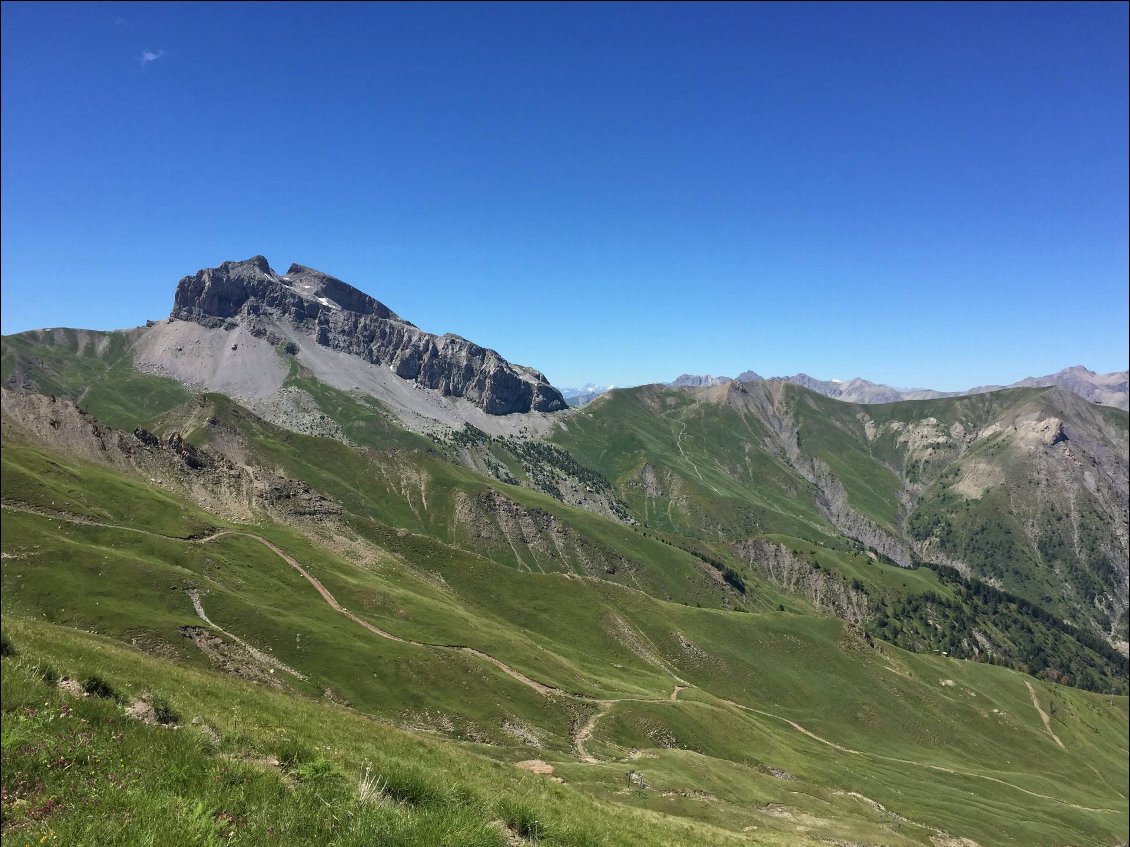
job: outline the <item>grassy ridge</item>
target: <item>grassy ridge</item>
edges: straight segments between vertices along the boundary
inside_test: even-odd
[[[579,411],[553,435],[553,440],[618,485],[621,496],[643,523],[656,529],[691,537],[740,537],[760,532],[773,532],[811,540],[829,540],[835,534],[816,506],[813,486],[764,447],[765,430],[756,418],[740,415],[724,405],[694,402],[687,393],[649,385],[641,389],[612,392]],[[657,482],[649,486],[644,475],[647,467],[657,474]]]
[[[5,621],[5,632],[18,654],[3,659],[3,782],[5,791],[3,843],[131,845],[149,843],[212,845],[223,843],[276,844],[503,846],[519,833],[534,834],[541,843],[566,845],[737,844],[739,839],[715,827],[687,825],[594,799],[571,787],[535,777],[452,744],[409,733],[332,704],[313,702],[164,662],[91,635],[39,623]],[[136,694],[163,695],[182,718],[176,730],[147,726],[123,716],[119,703],[99,698],[74,699],[50,690],[41,680],[45,671],[68,675],[98,674],[128,703]],[[366,768],[382,790],[368,803],[358,797],[358,781]]]
[[[608,478],[644,525],[632,527],[566,505],[545,493],[492,480],[456,464],[446,446],[409,434],[354,396],[323,387],[296,368],[291,383],[308,391],[357,447],[280,430],[217,394],[181,406],[146,400],[153,429],[239,455],[239,461],[308,483],[344,509],[331,521],[284,520],[263,511],[242,525],[203,510],[165,487],[4,435],[0,611],[17,655],[4,658],[4,842],[123,843],[177,840],[195,843],[581,844],[873,843],[934,845],[953,835],[982,844],[1108,844],[1127,839],[1127,700],[1066,688],[997,667],[902,651],[767,583],[735,542],[773,542],[833,585],[861,591],[899,627],[870,629],[923,651],[976,624],[1007,641],[1019,612],[1007,598],[970,624],[970,587],[937,571],[897,569],[832,530],[813,486],[791,467],[752,405],[697,401],[691,393],[652,388],[612,394],[573,418],[555,440],[583,468]],[[843,476],[848,500],[859,513],[894,532],[904,516],[896,484],[911,473],[938,499],[951,484],[937,457],[908,453],[891,431],[876,435],[852,409],[786,386],[800,450]],[[128,369],[127,352],[64,333],[51,334],[62,375],[98,360]],[[1001,399],[910,410],[967,428],[1001,414]],[[180,730],[143,726],[123,716],[122,708],[142,692],[180,716]],[[122,699],[68,699],[43,683],[51,674],[99,678]],[[108,408],[127,427],[128,384],[107,378]],[[376,802],[361,802],[357,777],[368,763],[383,781]],[[512,448],[491,444],[492,456],[518,477],[529,474]],[[543,759],[565,783],[523,774],[512,763]],[[353,617],[337,611],[288,560],[296,562]],[[1008,414],[1029,413],[1041,393],[1020,394]],[[881,424],[899,419],[887,407],[860,407]],[[626,784],[628,768],[644,772],[647,788]],[[987,520],[1002,507],[988,496],[981,505]],[[1094,413],[1116,431],[1121,418]]]
[[[837,578],[826,584],[842,593],[848,585],[867,593],[871,625],[885,621],[874,631],[906,647],[995,660],[1097,690],[1126,690],[1126,661],[1077,642],[1076,631],[1103,637],[1121,624],[1101,610],[1110,595],[1125,597],[1125,580],[1120,578],[1117,491],[1105,499],[1077,455],[1053,459],[1036,449],[1040,437],[1023,428],[1036,421],[1062,416],[1083,450],[1114,456],[1125,439],[1127,414],[1099,408],[1051,389],[1010,390],[969,397],[875,405],[848,404],[790,385],[771,384],[689,391],[650,386],[613,392],[577,412],[555,433],[554,440],[612,479],[641,522],[679,547],[691,538],[710,547],[709,556],[753,584],[750,571],[734,561],[726,544],[761,538],[795,551]],[[884,568],[870,568],[854,546],[832,530],[818,507],[821,495],[794,468],[822,474],[826,468],[856,515],[890,537],[920,545],[905,564],[921,556],[948,559],[1076,627],[1056,632],[1011,603],[984,605],[969,589],[940,586],[934,577],[884,577]],[[868,526],[848,528],[869,545]],[[773,507],[762,523],[753,504]]]
[[[174,380],[134,371],[131,349],[132,338],[130,333],[67,329],[33,331],[4,337],[0,343],[0,380],[6,384],[17,373],[39,393],[59,396],[74,400],[106,424],[127,431],[187,400],[190,394]]]
[[[368,532],[373,519],[386,526],[409,530],[448,544],[484,552],[493,559],[516,568],[568,571],[578,570],[568,557],[557,556],[552,533],[546,533],[544,551],[537,555],[521,551],[525,541],[490,540],[470,534],[468,525],[455,520],[464,504],[493,488],[526,510],[532,510],[567,526],[602,557],[631,564],[619,572],[602,572],[603,577],[644,589],[658,596],[686,602],[717,606],[728,593],[703,572],[700,563],[682,550],[661,543],[625,526],[562,503],[544,493],[517,486],[503,485],[445,460],[435,445],[407,434],[382,442],[380,425],[368,434],[372,443],[382,445],[359,450],[330,439],[299,435],[264,422],[221,395],[207,395],[208,407],[202,411],[196,403],[166,414],[154,424],[158,431],[179,431],[186,418],[201,422],[186,435],[196,444],[207,444],[212,437],[237,437],[265,467],[276,467],[340,502],[359,532]],[[764,598],[765,605],[776,600],[776,596]]]
[[[570,785],[598,801],[697,822],[708,835],[690,834],[665,818],[655,819],[679,843],[705,843],[754,825],[770,844],[775,833],[794,832],[798,814],[820,819],[816,832],[894,843],[925,843],[938,828],[987,844],[1097,842],[1126,831],[1125,803],[1113,787],[1126,782],[1126,701],[1033,682],[1062,750],[1041,723],[1022,676],[1006,670],[875,647],[838,621],[805,615],[736,613],[664,602],[641,592],[603,581],[521,571],[388,526],[355,541],[373,552],[361,565],[280,524],[240,530],[269,539],[298,559],[352,612],[401,637],[427,643],[472,645],[546,683],[584,696],[545,698],[489,664],[465,654],[395,642],[372,635],[330,608],[301,576],[250,534],[197,544],[4,509],[3,607],[5,626],[23,652],[59,656],[54,642],[95,637],[59,631],[60,624],[134,642],[165,661],[99,644],[84,666],[51,658],[60,673],[98,673],[118,688],[138,688],[157,662],[169,676],[212,667],[180,633],[183,626],[204,626],[193,610],[187,589],[196,588],[212,622],[308,677],[303,681],[277,671],[256,685],[203,673],[217,692],[228,686],[304,710],[325,708],[326,690],[356,711],[435,731],[499,762],[536,757],[551,760]],[[201,758],[184,779],[216,823],[232,801],[191,787],[217,764]],[[618,842],[650,819],[609,817],[586,808],[609,829],[584,835]],[[95,517],[99,497],[52,492],[58,511]],[[572,752],[575,729],[596,714],[589,749],[601,763],[583,763]],[[631,762],[646,773],[652,788],[639,795],[619,793]],[[182,713],[200,712],[194,698],[175,686],[157,691]],[[309,750],[322,747],[295,714],[278,720]],[[169,526],[187,538],[201,520],[184,504],[185,522]],[[264,838],[254,816],[241,811],[248,840]],[[125,485],[119,489],[136,493],[138,509],[152,487]],[[184,821],[185,809],[171,808],[154,819]],[[3,481],[8,498],[23,485],[19,476]],[[343,756],[339,774],[359,769],[357,760]],[[260,802],[284,803],[273,786]],[[408,843],[431,843],[411,828]],[[850,796],[853,790],[889,812]],[[670,699],[676,683],[690,687]],[[120,658],[102,665],[103,652]]]

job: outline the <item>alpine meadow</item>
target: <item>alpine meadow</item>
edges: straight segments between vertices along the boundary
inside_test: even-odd
[[[0,845],[299,847],[1127,847],[1130,839],[1130,384],[1127,369],[1128,8],[1123,4],[175,4],[3,4],[3,334],[0,344]]]
[[[542,375],[455,336],[430,336],[340,280],[296,265],[281,277],[259,256],[182,279],[171,318],[131,331],[40,330],[3,339],[3,519],[5,836],[99,844],[240,839],[251,843],[436,844],[827,843],[1114,843],[1125,828],[1127,686],[1126,639],[1127,414],[1054,387],[878,405],[846,404],[783,381],[615,390],[571,413]]]

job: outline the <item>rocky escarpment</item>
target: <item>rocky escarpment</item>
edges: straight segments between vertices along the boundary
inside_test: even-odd
[[[0,415],[7,438],[39,444],[148,480],[151,485],[182,496],[214,514],[242,522],[254,521],[265,513],[283,522],[323,523],[334,520],[342,512],[339,505],[313,489],[304,481],[280,475],[270,468],[248,464],[245,456],[234,458],[209,446],[196,447],[175,430],[162,436],[137,426],[132,433],[110,428],[69,400],[31,393],[14,392],[0,388]],[[211,430],[221,425],[208,416],[202,397],[196,401]]]
[[[813,556],[808,559],[783,545],[757,539],[753,539],[733,545],[732,549],[739,558],[754,567],[763,578],[794,595],[804,598],[815,606],[840,618],[856,624],[865,622],[869,614],[869,599],[861,584],[850,584],[841,574],[821,569]]]
[[[452,334],[438,336],[423,331],[371,297],[336,278],[301,265],[293,264],[285,275],[276,275],[262,256],[239,262],[228,262],[180,280],[170,319],[193,322],[212,329],[243,327],[257,337],[280,342],[284,338],[276,331],[279,324],[311,338],[318,344],[391,369],[399,378],[450,396],[465,398],[493,416],[522,412],[551,412],[566,409],[566,402],[539,371],[509,363],[496,352]]]

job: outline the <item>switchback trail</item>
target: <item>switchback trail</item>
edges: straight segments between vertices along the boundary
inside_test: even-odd
[[[491,664],[521,683],[533,689],[543,696],[563,695],[577,696],[535,680],[491,655],[465,645],[448,645],[432,644],[399,637],[368,622],[342,606],[320,580],[313,576],[298,562],[271,542],[259,536],[249,533],[234,533],[253,539],[267,547],[306,579],[310,584],[333,609],[372,633],[393,641],[423,648],[456,651],[472,655]]]
[[[191,544],[209,543],[226,536],[241,536],[254,540],[268,548],[302,576],[332,608],[373,634],[396,642],[428,649],[456,651],[472,655],[493,665],[519,682],[545,696],[562,696],[597,705],[598,709],[574,735],[574,748],[585,763],[598,763],[584,745],[591,737],[597,721],[617,702],[678,702],[677,694],[686,688],[676,685],[670,696],[659,698],[621,698],[601,699],[569,692],[537,681],[493,656],[468,646],[431,644],[402,638],[377,627],[344,608],[324,585],[298,562],[270,541],[255,534],[241,530],[221,530],[196,538],[179,538],[137,528],[103,523],[83,517],[5,501],[0,504],[5,509],[33,514],[71,523],[134,532],[168,541]],[[1080,811],[1111,813],[1119,810],[1083,806],[1052,796],[1033,791],[989,775],[953,769],[938,765],[852,749],[822,737],[786,717],[744,705],[728,699],[718,698],[720,702],[747,712],[782,721],[798,732],[813,740],[843,753],[929,769],[938,772],[994,782],[1028,795],[1055,802]],[[1030,684],[1026,681],[1041,718],[1045,715]],[[1048,718],[1045,725],[1058,743],[1063,746],[1051,731]],[[200,616],[218,630],[205,616]]]
[[[687,426],[686,422],[678,422],[681,428],[676,441],[676,445],[680,452],[683,458],[694,470],[699,479],[704,482],[702,475],[696,463],[690,459],[682,445],[682,442],[686,432]]]
[[[469,646],[434,644],[406,639],[375,626],[342,606],[318,578],[314,576],[300,563],[272,542],[256,534],[240,530],[220,530],[203,536],[184,538],[166,535],[143,529],[100,522],[78,515],[4,501],[2,507],[9,510],[33,514],[74,524],[126,531],[175,542],[193,544],[205,544],[228,536],[239,536],[251,539],[265,546],[300,574],[319,594],[329,606],[369,632],[392,641],[428,649],[455,651],[474,656],[493,665],[514,679],[545,696],[566,696],[583,700],[592,700],[584,695],[574,694],[537,681],[495,657]],[[199,617],[211,626],[261,656],[267,657],[209,620],[200,605],[199,594],[190,592],[194,607]],[[286,667],[287,672],[297,673]]]
[[[587,721],[575,734],[573,738],[574,748],[581,761],[591,764],[600,762],[589,753],[585,745],[591,737],[598,719],[608,712],[614,701],[604,701],[598,705],[598,710],[591,715]]]

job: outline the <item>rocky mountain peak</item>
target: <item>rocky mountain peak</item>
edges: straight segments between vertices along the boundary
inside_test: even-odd
[[[468,399],[489,414],[504,415],[519,412],[552,412],[567,408],[562,396],[539,371],[508,362],[494,350],[486,349],[456,335],[437,336],[421,330],[366,293],[332,276],[300,264],[292,264],[286,274],[278,277],[262,255],[243,261],[227,262],[183,278],[178,284],[170,320],[190,321],[210,329],[231,330],[238,326],[277,345],[285,340],[299,352],[307,342],[356,356],[374,365],[386,366],[402,379],[444,395]]]
[[[732,381],[730,377],[723,376],[705,375],[682,374],[673,381],[671,385],[677,387],[711,387],[728,383]]]
[[[402,320],[391,309],[363,292],[337,278],[312,268],[298,264],[292,264],[287,272],[280,280],[302,297],[315,300],[330,308],[336,307],[348,311],[366,315],[375,315],[383,319]]]

